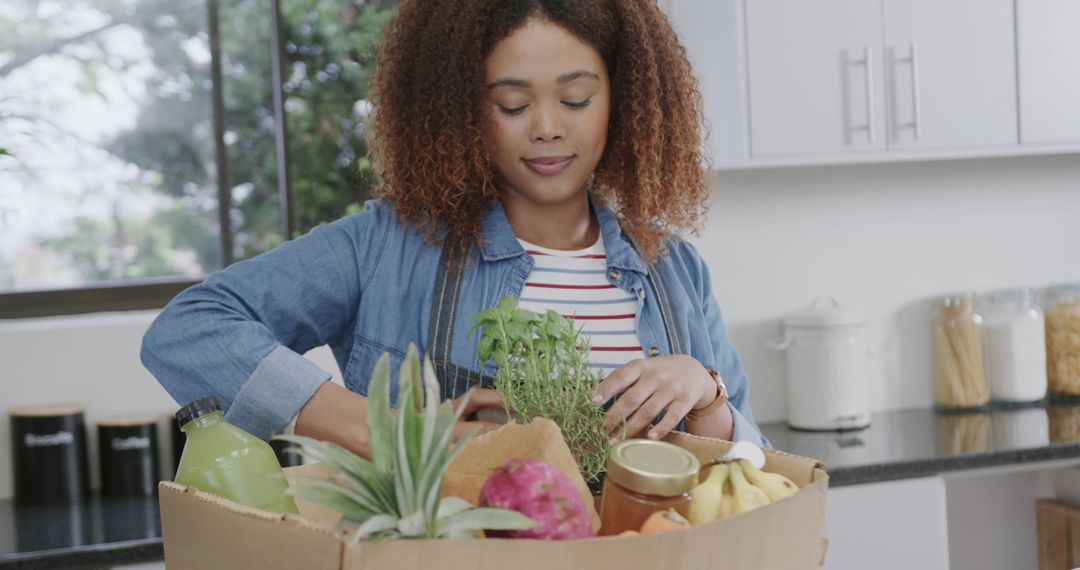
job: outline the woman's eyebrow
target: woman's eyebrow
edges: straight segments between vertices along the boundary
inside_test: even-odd
[[[600,79],[596,73],[585,70],[579,70],[564,74],[558,77],[557,83],[562,84],[570,82],[578,79],[585,78],[596,80]],[[489,90],[502,86],[507,86],[525,88],[533,87],[531,83],[522,79],[510,78],[501,78],[487,85]]]

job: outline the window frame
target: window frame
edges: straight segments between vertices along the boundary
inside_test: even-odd
[[[0,292],[0,320],[48,317],[114,311],[129,311],[161,309],[179,292],[203,280],[161,278],[155,279],[125,281],[121,284],[96,284],[73,288]],[[206,0],[211,61],[212,107],[217,182],[219,237],[222,266],[227,267],[235,261],[233,251],[233,231],[230,224],[230,212],[233,205],[228,175],[228,165],[225,140],[225,114],[221,65],[219,15],[219,0]],[[289,145],[283,86],[285,65],[284,40],[280,0],[269,2],[271,10],[271,43],[267,48],[271,50],[275,148],[281,228],[286,239],[292,238],[292,187],[287,160]]]

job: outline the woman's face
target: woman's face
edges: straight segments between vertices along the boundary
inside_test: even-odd
[[[610,87],[606,67],[599,53],[556,24],[540,20],[531,20],[495,46],[486,63],[486,82],[488,86],[488,137],[500,191],[508,198],[523,200],[540,205],[555,205],[577,196],[596,167],[605,149],[610,107]]]

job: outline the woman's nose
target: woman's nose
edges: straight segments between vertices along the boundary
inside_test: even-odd
[[[551,141],[564,139],[565,133],[565,129],[557,111],[549,106],[538,106],[534,114],[531,126],[531,138],[535,141]]]

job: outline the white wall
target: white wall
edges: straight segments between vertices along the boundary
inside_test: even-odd
[[[1080,157],[1060,156],[901,164],[764,170],[719,174],[707,227],[696,241],[713,271],[714,288],[751,379],[752,400],[759,422],[784,419],[783,366],[780,356],[764,348],[764,340],[781,333],[781,316],[810,302],[819,293],[864,309],[869,322],[872,351],[872,408],[879,410],[932,404],[932,380],[927,332],[934,296],[947,291],[1080,281]],[[153,311],[0,322],[0,410],[23,404],[76,401],[88,406],[88,428],[102,415],[138,413],[161,415],[164,435],[166,418],[177,406],[140,365],[137,354],[142,333],[154,316]],[[0,420],[0,497],[11,496],[9,423]],[[311,355],[326,370],[337,371],[327,349]]]

